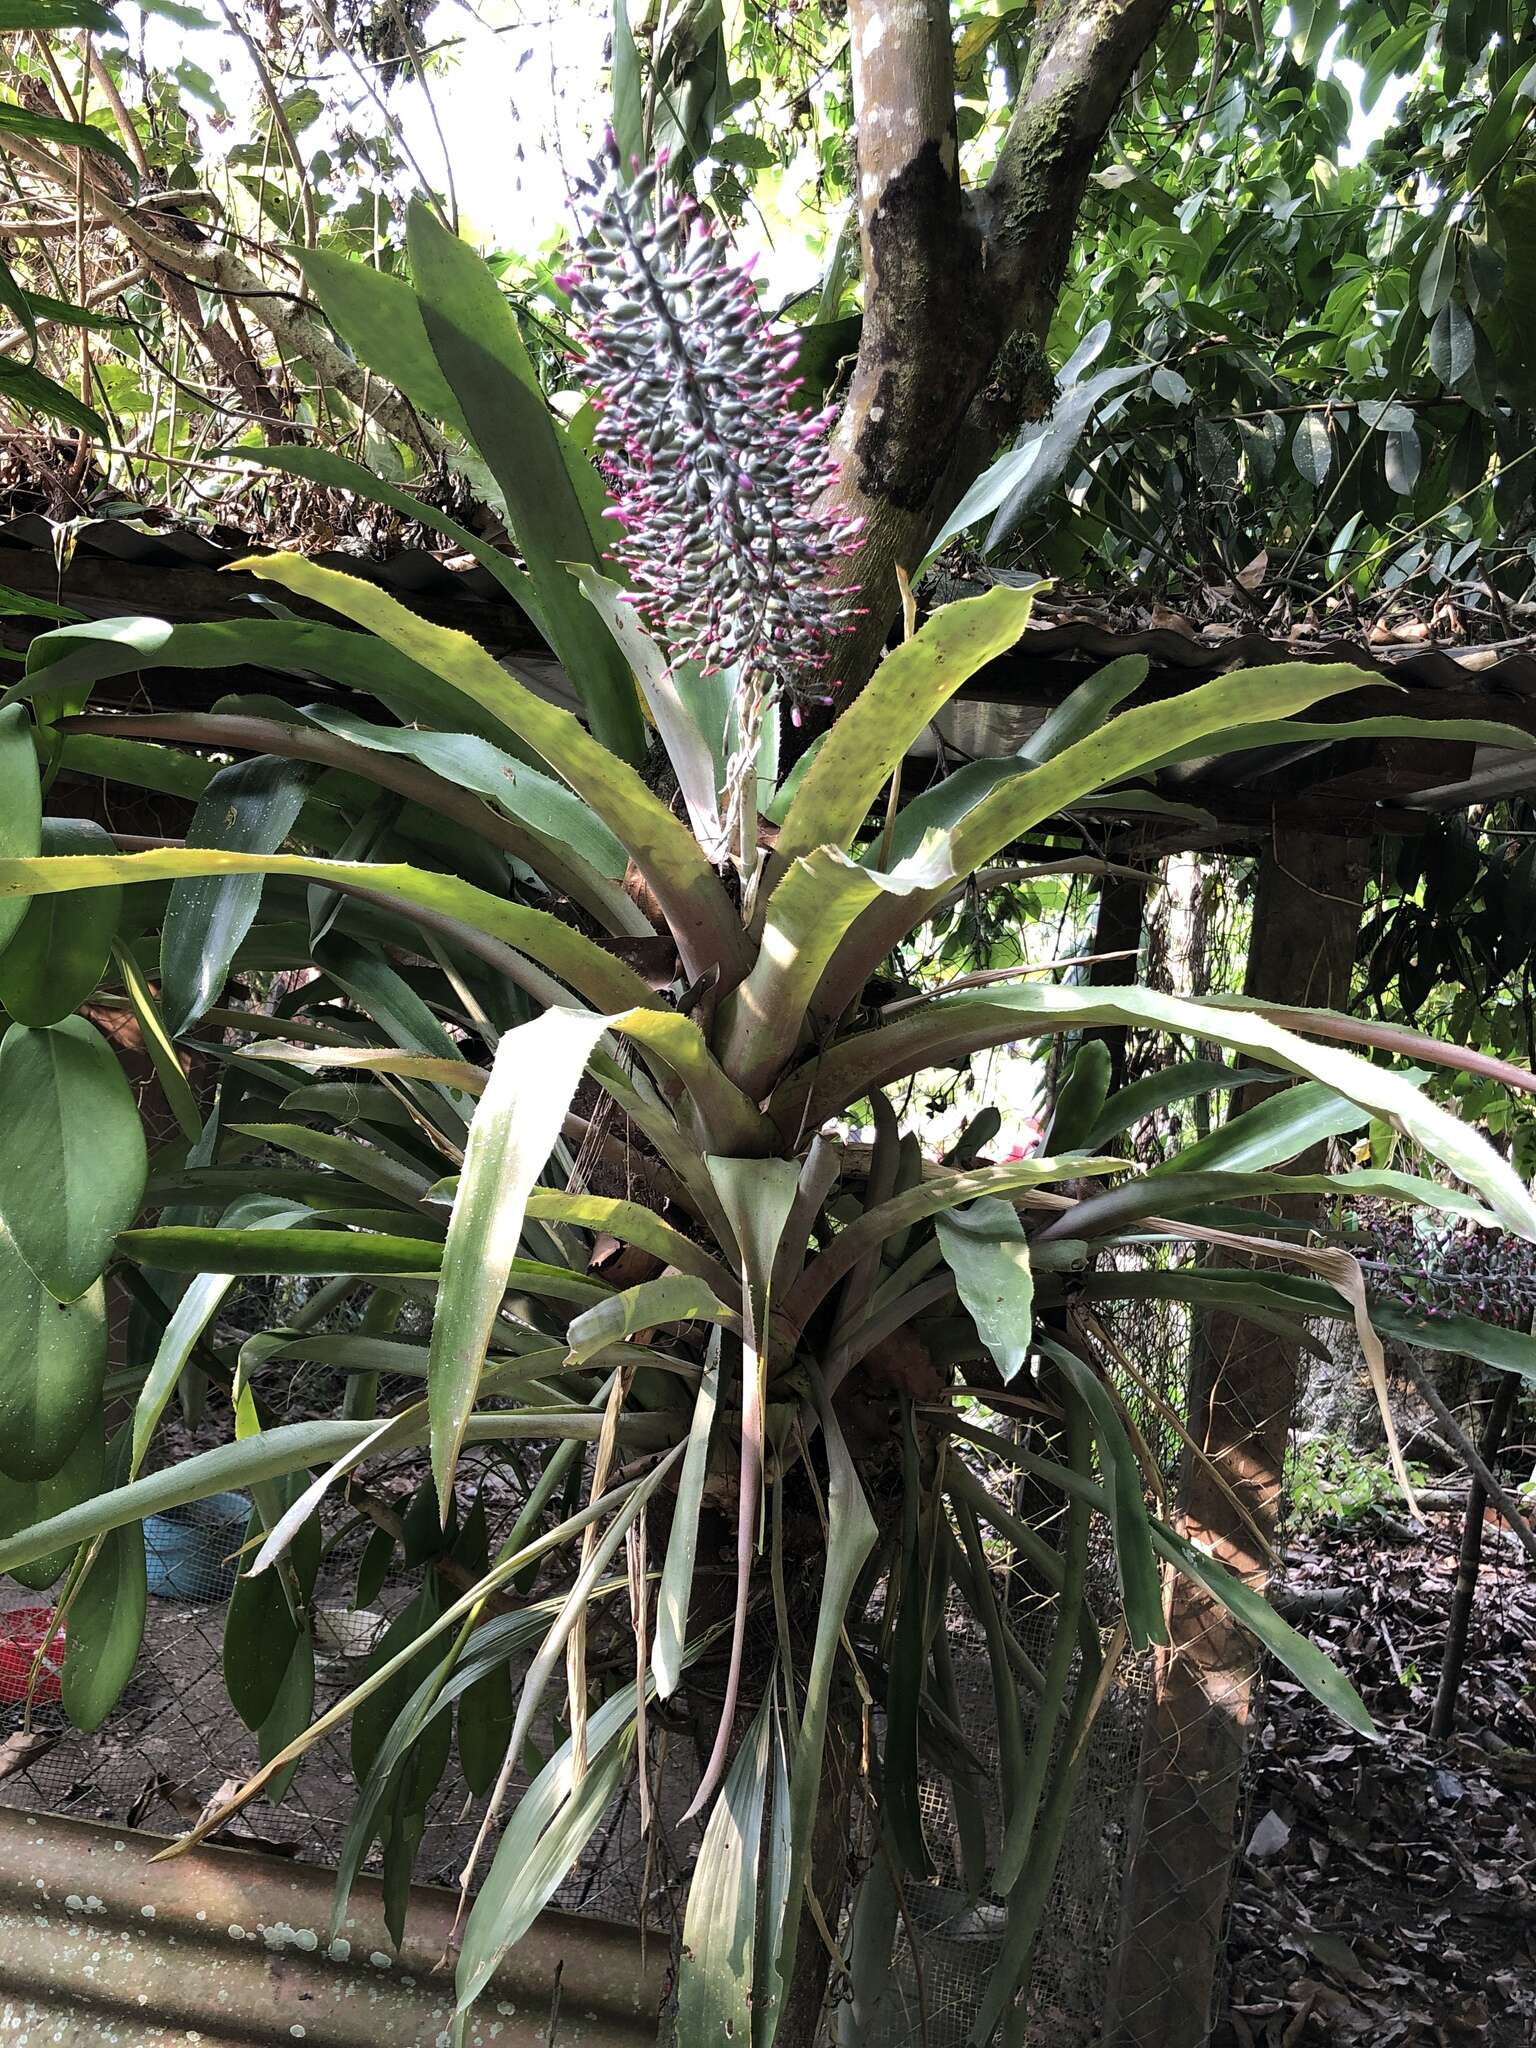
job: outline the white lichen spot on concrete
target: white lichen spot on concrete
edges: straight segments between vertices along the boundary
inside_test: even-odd
[[[230,1923],[227,1930],[230,1937],[235,1940],[244,1940],[246,1931],[243,1926],[237,1923]]]
[[[291,2037],[297,2040],[303,2040],[306,2036],[306,2030],[304,2026],[296,2023],[290,2027],[289,2031]]]
[[[381,1951],[374,1951],[369,1955],[369,1960],[372,1965],[381,1969],[390,1969],[393,1965],[393,1957]]]
[[[351,1952],[351,1942],[344,1937],[338,1937],[330,1942],[327,1952],[331,1959],[339,1963],[344,1963],[349,1959]]]
[[[146,1904],[140,1908],[141,1917],[147,1920],[154,1920],[156,1916],[156,1910],[154,1906]]]
[[[76,1912],[85,1910],[85,1902],[82,1896],[73,1893],[66,1896],[65,1903],[67,1911]]]

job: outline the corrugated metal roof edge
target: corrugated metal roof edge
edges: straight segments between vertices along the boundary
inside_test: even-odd
[[[1196,675],[1291,660],[1346,661],[1392,680],[1429,688],[1466,688],[1470,681],[1491,696],[1536,697],[1536,635],[1489,645],[1374,645],[1344,636],[1284,640],[1259,632],[1210,631],[1191,634],[1166,626],[1126,629],[1078,615],[1036,621],[1016,652],[1045,661],[1106,661],[1130,654],[1145,654],[1156,668]],[[224,545],[194,531],[150,527],[120,519],[103,519],[76,527],[70,539],[74,550],[147,568],[216,570],[268,545],[254,540]],[[406,548],[381,561],[349,550],[318,550],[313,559],[372,579],[401,595],[425,601],[476,599],[500,610],[516,609],[495,579],[476,564],[451,567],[427,550]],[[10,546],[53,554],[58,529],[38,514],[29,514],[0,523],[0,551]],[[1013,695],[999,668],[994,687]],[[992,695],[985,685],[967,694]]]

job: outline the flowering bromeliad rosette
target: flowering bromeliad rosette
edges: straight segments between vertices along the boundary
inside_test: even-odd
[[[677,2042],[808,2048],[831,1980],[851,1998],[846,2037],[867,2035],[890,1976],[902,1887],[932,1872],[931,1787],[949,1788],[962,1889],[1004,1932],[971,2040],[1011,2039],[1078,1774],[1120,1650],[1164,1635],[1160,1570],[1187,1573],[1358,1729],[1370,1724],[1343,1675],[1149,1506],[1136,1361],[1107,1343],[1100,1308],[1148,1292],[1308,1322],[1373,1312],[1350,1257],[1265,1239],[1267,1204],[1325,1192],[1442,1208],[1536,1237],[1536,1206],[1504,1160],[1403,1074],[1343,1049],[1341,1020],[1119,989],[996,980],[887,995],[909,939],[1000,859],[1095,794],[1357,687],[1352,670],[1300,663],[1227,675],[1175,699],[1135,705],[1146,664],[1121,661],[1069,698],[1015,756],[966,764],[886,816],[893,773],[955,692],[1024,631],[1031,593],[1005,586],[935,612],[845,701],[808,769],[775,776],[772,704],[820,684],[845,600],[824,595],[847,531],[827,506],[824,424],[796,412],[792,360],[696,207],[609,172],[572,287],[585,316],[617,529],[587,451],[536,398],[518,321],[484,263],[419,207],[410,218],[410,311],[511,526],[517,559],[336,457],[270,452],[445,528],[536,615],[586,713],[583,721],[368,582],[280,554],[244,566],[335,624],[268,611],[227,627],[118,619],[40,636],[18,699],[47,677],[37,716],[143,667],[263,668],[287,693],[203,713],[77,715],[42,735],[61,803],[79,774],[186,793],[172,844],[126,854],[95,828],[39,818],[38,737],[22,700],[0,713],[0,1178],[0,1569],[69,1580],[64,1707],[95,1726],[128,1683],[144,1618],[143,1517],[242,1487],[254,1509],[224,1640],[229,1691],[268,1759],[243,1801],[349,1716],[359,1788],[340,1892],[378,1842],[391,1910],[402,1901],[428,1804],[451,1767],[505,1825],[461,1934],[459,2024],[590,1841],[629,1770],[694,1739],[699,1838],[677,1950]],[[353,1689],[313,1719],[315,1567],[377,1482],[372,1460],[417,1457],[423,1492],[403,1524],[419,1586]],[[1139,1175],[1126,1154],[1146,1089],[1111,1094],[1097,1029],[1148,1027],[1307,1084],[1213,1130],[1190,1168]],[[919,1076],[1007,1042],[1070,1047],[1038,1154],[990,1161],[978,1139],[936,1164],[897,1113]],[[146,1165],[137,1105],[90,1013],[131,1008],[180,1130]],[[990,1774],[956,1737],[950,1641],[961,1615],[991,1669],[998,1763]],[[1392,1123],[1420,1172],[1287,1173],[1318,1133]],[[158,1442],[179,1386],[195,1378],[227,1440],[167,1463]],[[137,1284],[131,1351],[105,1383],[106,1294],[126,1272]],[[335,1412],[292,1421],[282,1405],[295,1359],[334,1374]],[[1459,1318],[1457,1348],[1530,1369],[1530,1339]],[[1053,1639],[1025,1646],[993,1576],[1006,1556]],[[1158,1100],[1228,1089],[1240,1076],[1208,1059],[1172,1066]],[[268,1013],[220,1007],[227,980],[293,968]],[[241,1276],[295,1276],[300,1307],[271,1327]],[[360,1567],[366,1606],[396,1551],[390,1514]],[[1372,1026],[1379,1048],[1455,1063],[1455,1050]],[[672,774],[646,779],[642,694]],[[174,1039],[214,1072],[212,1101],[187,1086]],[[544,1760],[520,1799],[505,1796],[534,1739]],[[616,531],[635,603],[602,571]],[[725,840],[755,881],[748,892],[718,866]],[[104,1385],[129,1406],[109,1449]],[[775,831],[757,855],[758,786]]]

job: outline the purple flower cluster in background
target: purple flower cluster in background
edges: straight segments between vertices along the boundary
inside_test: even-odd
[[[588,228],[575,266],[559,279],[582,314],[602,465],[617,498],[611,514],[623,534],[613,551],[628,571],[637,610],[676,660],[695,661],[708,670],[739,664],[759,699],[784,686],[793,698],[823,669],[829,645],[857,616],[845,590],[831,590],[837,559],[851,548],[855,523],[823,498],[837,471],[827,446],[831,412],[805,414],[794,405],[798,342],[772,334],[751,283],[751,264],[737,263],[723,234],[690,195],[664,192],[658,164],[624,181],[611,137],[605,176],[586,204]]]
[[[1409,1311],[1433,1319],[1459,1314],[1521,1330],[1529,1329],[1536,1306],[1536,1246],[1510,1234],[1477,1226],[1472,1220],[1405,1209],[1386,1203],[1357,1203],[1344,1244],[1357,1255],[1371,1292]]]

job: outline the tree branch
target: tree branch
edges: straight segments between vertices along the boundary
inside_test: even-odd
[[[443,464],[462,474],[463,457],[446,438],[400,399],[382,388],[334,341],[309,306],[273,288],[263,276],[233,250],[210,239],[170,241],[147,222],[144,210],[120,204],[91,164],[86,166],[95,213],[102,225],[114,226],[151,267],[242,299],[284,350],[307,361],[322,387],[336,389],[360,409],[366,405],[386,431],[415,450],[426,461]],[[64,165],[45,148],[20,134],[5,134],[1,146],[61,187],[70,177]]]
[[[913,570],[942,519],[1008,432],[1049,406],[1053,384],[1042,350],[1068,264],[1077,217],[1095,157],[1141,57],[1171,10],[1171,0],[1044,0],[1034,28],[1029,68],[991,179],[969,201],[958,186],[949,21],[943,0],[849,0],[865,312],[859,356],[835,443],[844,468],[835,496],[864,521],[861,543],[846,565],[845,583],[860,588],[868,612],[860,632],[839,645],[826,673],[851,695],[868,679],[898,606],[895,566]]]

